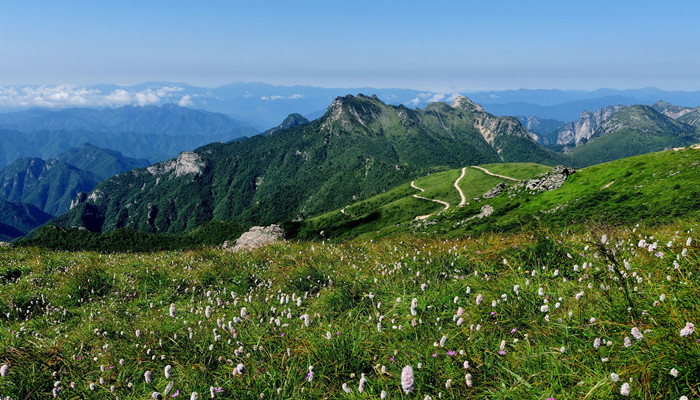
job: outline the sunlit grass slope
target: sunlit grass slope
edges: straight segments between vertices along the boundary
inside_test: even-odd
[[[432,174],[415,180],[414,185],[424,190],[423,192],[412,188],[409,184],[405,184],[377,196],[349,205],[343,209],[344,213],[338,210],[304,221],[301,225],[300,237],[343,238],[357,237],[362,235],[369,236],[385,235],[398,230],[405,230],[406,226],[418,216],[436,213],[444,209],[444,205],[422,199],[417,199],[412,195],[418,195],[430,199],[435,199],[449,202],[452,208],[457,207],[461,198],[453,183],[462,175],[462,168]],[[458,183],[468,201],[481,196],[499,183],[508,181],[501,178],[492,176],[473,168],[467,167],[464,176]],[[530,163],[507,163],[505,164],[487,164],[488,168],[498,167],[493,170],[503,174],[512,172],[515,177],[531,178],[544,171],[549,171],[551,167]]]
[[[138,254],[56,253],[32,248],[0,249],[0,394],[15,399],[107,399],[190,398],[193,391],[202,398],[271,399],[379,399],[383,392],[388,399],[617,399],[628,390],[630,399],[664,399],[695,398],[700,391],[700,337],[696,327],[700,314],[700,253],[697,221],[658,228],[602,229],[582,233],[548,231],[447,240],[403,235],[371,241],[350,241],[343,243],[283,243],[254,253],[234,254],[216,250]],[[412,366],[413,376],[401,380],[404,367]]]

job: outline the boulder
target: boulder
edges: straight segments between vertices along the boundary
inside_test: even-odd
[[[560,188],[565,182],[568,177],[577,171],[574,169],[560,165],[555,167],[549,172],[532,179],[525,183],[525,189],[532,191],[551,191]]]
[[[486,199],[494,198],[500,195],[506,187],[507,186],[503,183],[499,183],[492,189],[485,193],[482,197]]]
[[[232,252],[245,251],[249,251],[264,247],[271,244],[284,240],[285,231],[280,226],[276,225],[264,226],[266,227],[258,226],[250,228],[250,230],[244,233],[237,239],[233,245],[230,241],[226,241],[223,246],[224,249]]]

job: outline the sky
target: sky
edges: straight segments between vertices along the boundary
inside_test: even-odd
[[[656,87],[669,90],[700,90],[700,0],[663,1],[478,1],[309,1],[305,0],[155,1],[60,1],[0,0],[0,86],[23,85],[52,85],[133,84],[150,81],[183,82],[199,86],[214,87],[233,82],[263,82],[280,85],[306,85],[326,87],[397,87],[445,92],[529,88],[583,89]]]

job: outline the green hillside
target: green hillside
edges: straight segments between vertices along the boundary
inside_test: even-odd
[[[480,197],[499,183],[506,183],[510,180],[489,175],[478,169],[467,167],[462,177],[462,169],[450,170],[429,175],[415,180],[414,185],[424,190],[424,192],[414,189],[408,184],[402,185],[390,191],[363,201],[346,206],[342,212],[338,210],[309,219],[293,227],[301,237],[310,238],[319,236],[325,238],[352,238],[360,235],[379,236],[398,231],[406,231],[417,217],[442,212],[444,205],[435,202],[412,197],[416,194],[429,199],[441,200],[449,203],[450,207],[444,214],[451,215],[460,203],[461,197],[454,185],[460,175],[459,186],[468,202],[473,202],[474,198]],[[489,171],[525,179],[531,178],[543,172],[549,171],[552,167],[531,163],[504,163],[502,164],[485,164]]]
[[[460,184],[468,203],[462,207],[457,207],[460,197],[453,185],[462,170],[451,170],[415,180],[415,185],[427,190],[422,193],[406,184],[381,195],[344,207],[345,213],[334,211],[299,223],[293,228],[303,238],[350,238],[362,235],[370,237],[382,236],[392,232],[407,231],[456,235],[519,229],[540,226],[581,226],[592,222],[629,224],[644,221],[659,223],[672,221],[676,218],[700,215],[700,150],[687,148],[683,150],[658,152],[615,161],[581,169],[570,177],[561,188],[546,192],[530,192],[517,187],[518,182],[489,175],[474,168],[467,168]],[[483,165],[489,172],[519,179],[529,179],[548,171],[552,168],[536,164],[505,163]],[[482,195],[500,183],[508,185],[506,191],[494,199],[481,199]],[[494,206],[494,214],[484,219],[470,218],[479,213],[484,205]],[[449,202],[452,206],[443,213],[444,205],[414,198],[414,194]],[[415,217],[436,214],[425,222],[414,221]]]

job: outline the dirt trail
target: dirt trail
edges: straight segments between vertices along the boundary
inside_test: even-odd
[[[437,213],[439,213],[443,212],[449,209],[451,205],[447,202],[439,200],[433,199],[428,198],[414,194],[413,197],[420,199],[431,201],[438,203],[446,207],[442,210]],[[414,219],[419,220],[421,220],[426,219],[432,216],[438,214],[436,213],[426,215],[418,216]],[[412,181],[410,185],[411,185],[411,187],[418,190],[422,192],[426,191],[425,190],[421,188],[416,186],[414,183],[416,181]]]
[[[463,207],[466,203],[466,198],[463,192],[459,186],[459,183],[461,180],[465,175],[466,171],[466,167],[462,167],[462,172],[459,178],[454,182],[454,186],[457,190],[459,192],[460,196],[461,199],[459,205],[458,203],[458,207]]]
[[[482,167],[478,166],[472,166],[472,168],[478,169],[489,175],[506,179],[514,181],[521,181],[518,179],[506,176],[493,173]]]

